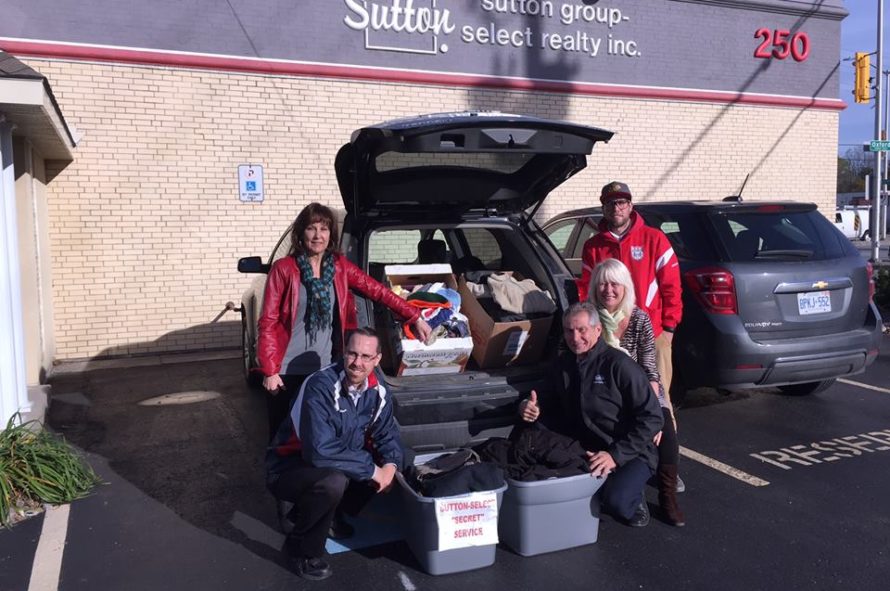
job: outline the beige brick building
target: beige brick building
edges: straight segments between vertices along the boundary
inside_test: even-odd
[[[565,209],[592,204],[605,181],[620,179],[629,184],[638,200],[717,199],[736,193],[747,175],[746,200],[777,198],[814,201],[825,211],[833,209],[839,108],[835,77],[826,93],[789,87],[788,98],[764,91],[695,89],[671,94],[660,85],[645,88],[573,83],[521,84],[515,75],[502,84],[484,77],[394,75],[391,71],[333,70],[316,73],[307,66],[286,71],[267,61],[250,70],[233,61],[214,63],[167,54],[86,52],[69,46],[47,51],[25,42],[0,40],[1,46],[48,78],[65,117],[80,136],[74,160],[46,189],[56,359],[63,360],[182,351],[238,348],[241,324],[237,312],[226,312],[226,302],[237,302],[251,279],[235,270],[239,256],[267,255],[300,208],[311,200],[341,206],[333,168],[334,154],[356,128],[383,120],[422,113],[471,109],[497,110],[568,120],[616,131],[611,143],[596,146],[588,167],[553,194],[538,214],[540,222]],[[261,203],[239,202],[236,168],[244,163],[264,166],[265,199]],[[823,47],[837,54],[842,8],[830,17]],[[745,60],[758,44],[745,28]],[[772,13],[758,11],[755,16],[768,24]],[[810,78],[837,76],[826,68]],[[718,48],[722,31],[714,32],[713,46]]]
[[[626,180],[641,200],[717,198],[737,192],[748,173],[752,173],[744,194],[749,199],[785,198],[818,202],[825,211],[834,206],[838,112],[832,110],[575,96],[561,94],[317,79],[29,59],[26,63],[48,76],[66,116],[82,135],[75,161],[50,185],[48,199],[54,280],[57,356],[62,359],[237,347],[241,327],[234,312],[215,320],[229,300],[237,303],[250,278],[236,272],[235,265],[240,256],[266,255],[302,206],[313,200],[342,207],[333,171],[333,157],[354,129],[370,123],[417,113],[477,108],[560,118],[617,131],[611,143],[596,147],[587,168],[550,197],[539,214],[541,222],[562,210],[594,203],[599,186],[614,178]],[[266,201],[258,204],[238,201],[236,169],[242,163],[264,164]]]

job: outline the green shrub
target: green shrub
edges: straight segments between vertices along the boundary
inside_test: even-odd
[[[26,509],[45,503],[59,505],[86,496],[93,487],[102,482],[92,469],[69,444],[34,421],[16,425],[20,420],[19,415],[14,415],[9,421],[4,431],[0,432],[0,523],[7,527],[12,523],[13,511]]]

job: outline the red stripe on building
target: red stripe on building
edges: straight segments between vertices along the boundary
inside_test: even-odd
[[[268,74],[440,85],[450,87],[459,86],[531,91],[541,91],[582,95],[769,106],[831,110],[843,110],[848,105],[839,99],[769,95],[735,92],[654,87],[612,85],[576,82],[567,82],[414,71],[273,60],[216,56],[197,54],[17,40],[0,39],[0,48],[9,53],[18,56],[110,62]]]

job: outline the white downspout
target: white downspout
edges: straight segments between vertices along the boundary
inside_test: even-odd
[[[17,412],[29,412],[32,406],[27,394],[25,374],[20,267],[18,243],[12,136],[13,124],[0,112],[0,250],[0,336],[0,422],[0,430],[4,429],[9,419]]]

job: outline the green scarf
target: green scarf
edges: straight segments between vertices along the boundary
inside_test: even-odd
[[[616,335],[618,331],[621,321],[625,319],[626,315],[622,309],[618,309],[613,315],[606,308],[597,308],[598,313],[602,327],[602,335],[608,345],[612,347],[620,350],[629,355],[628,351],[621,346],[619,340]]]
[[[305,254],[297,255],[296,261],[301,273],[301,281],[305,288],[308,296],[307,309],[307,332],[310,342],[314,342],[319,329],[332,325],[332,319],[330,295],[330,287],[333,281],[335,271],[333,257],[330,253],[325,253],[322,258],[320,278],[316,278]]]

